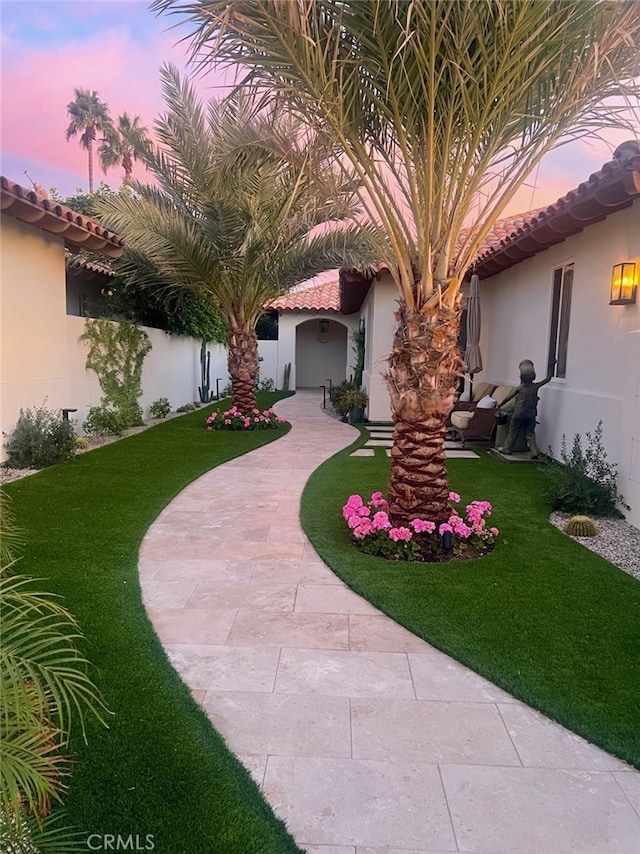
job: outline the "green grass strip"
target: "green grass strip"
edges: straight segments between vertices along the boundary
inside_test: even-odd
[[[277,820],[247,772],[228,750],[169,663],[143,607],[137,573],[138,548],[146,530],[169,501],[197,477],[216,466],[281,437],[290,427],[254,432],[206,432],[203,421],[214,407],[206,407],[6,486],[27,544],[17,571],[45,579],[47,588],[61,595],[86,635],[85,653],[94,666],[92,675],[114,715],[107,730],[89,719],[87,746],[77,737],[72,745],[79,762],[64,803],[70,822],[88,834],[139,835],[139,844],[145,846],[147,833],[153,835],[154,851],[160,854],[284,854],[300,852],[281,821]],[[260,394],[258,405],[263,409],[285,394]]]
[[[450,487],[462,496],[462,506],[475,499],[493,502],[491,523],[502,531],[494,553],[472,561],[431,564],[394,563],[360,553],[353,545],[340,511],[349,495],[357,492],[367,499],[374,490],[386,491],[390,461],[381,451],[372,458],[349,457],[355,445],[331,458],[314,472],[303,493],[301,519],[304,530],[325,562],[353,589],[405,627],[533,707],[606,750],[640,768],[640,583],[554,528],[548,521],[549,510],[543,499],[546,477],[539,467],[502,464],[479,449],[480,460],[448,460]]]

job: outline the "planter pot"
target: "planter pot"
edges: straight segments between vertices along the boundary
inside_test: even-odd
[[[364,422],[364,408],[354,407],[350,407],[348,415],[348,423],[353,425],[354,424],[359,424]]]

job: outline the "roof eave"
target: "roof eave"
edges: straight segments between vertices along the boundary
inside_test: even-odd
[[[124,250],[124,243],[117,234],[102,227],[96,220],[82,215],[62,205],[53,203],[48,199],[41,199],[36,194],[1,176],[0,181],[0,209],[2,213],[41,230],[61,237],[68,248],[76,251],[82,249],[95,254],[115,258],[120,258]]]
[[[475,271],[482,279],[486,279],[515,265],[559,243],[612,214],[629,207],[640,193],[640,171],[634,161],[633,168],[622,169],[616,161],[611,161],[581,185],[535,216],[521,228],[502,240],[499,245],[482,254],[476,261]]]

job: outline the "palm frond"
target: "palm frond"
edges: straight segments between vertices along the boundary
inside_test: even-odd
[[[640,21],[636,2],[570,0],[493,0],[482,2],[435,0],[428,2],[323,0],[301,3],[276,0],[155,0],[151,8],[180,14],[191,32],[194,62],[244,65],[244,82],[259,99],[260,106],[282,103],[311,126],[331,136],[359,179],[362,207],[386,236],[400,293],[409,306],[421,306],[447,287],[447,300],[452,306],[462,279],[493,223],[546,152],[572,138],[606,127],[626,127],[637,134],[637,115],[602,105],[616,97],[626,106],[638,104]]]
[[[276,109],[256,113],[255,104],[240,95],[223,103],[211,102],[205,111],[190,83],[182,79],[175,68],[167,64],[161,71],[167,110],[154,125],[163,148],[153,151],[145,160],[157,183],[153,186],[132,181],[130,194],[113,195],[97,204],[98,217],[123,237],[127,248],[117,267],[128,282],[164,290],[183,288],[206,293],[228,322],[252,328],[265,302],[310,275],[347,263],[371,264],[375,261],[371,229],[344,226],[360,213],[357,174],[346,164],[336,165],[325,137],[313,135]],[[318,228],[337,232],[333,239],[315,236]]]

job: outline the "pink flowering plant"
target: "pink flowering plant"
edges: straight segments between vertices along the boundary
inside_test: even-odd
[[[388,515],[388,505],[381,492],[374,492],[366,503],[360,495],[351,495],[342,511],[356,546],[365,553],[394,560],[431,562],[463,556],[472,557],[483,554],[493,549],[495,540],[499,533],[498,528],[487,526],[486,517],[491,516],[492,506],[489,501],[474,501],[466,505],[464,517],[455,506],[462,501],[457,493],[450,492],[451,516],[439,525],[432,521],[418,518],[411,520],[409,527],[393,525]]]
[[[214,411],[206,420],[206,431],[223,430],[256,430],[273,429],[286,421],[276,415],[272,407],[261,412],[257,407],[246,414],[241,413],[235,405],[225,411]]]

